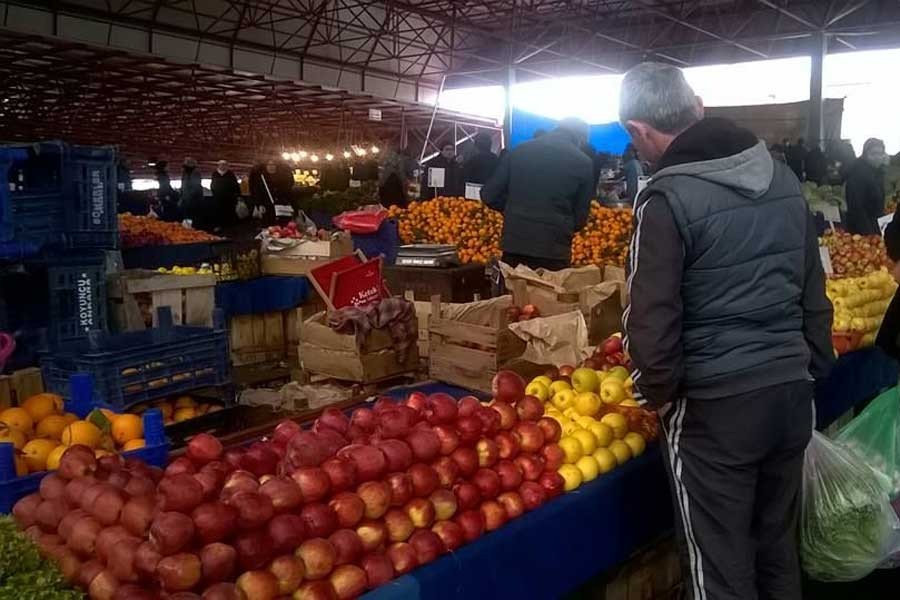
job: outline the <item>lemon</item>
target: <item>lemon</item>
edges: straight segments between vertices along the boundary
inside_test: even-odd
[[[629,447],[634,457],[640,456],[646,450],[646,443],[643,437],[639,434],[635,432],[631,432],[626,434],[623,440]]]
[[[618,464],[616,456],[607,448],[598,448],[592,456],[596,461],[598,465],[600,474],[604,474],[613,470]]]
[[[632,453],[628,444],[618,438],[610,444],[609,449],[615,456],[618,465],[622,465],[630,459],[632,458]]]
[[[577,460],[583,456],[584,450],[580,441],[576,438],[569,436],[561,438],[557,445],[563,450],[565,457],[564,462],[570,464],[577,462]]]
[[[610,426],[604,423],[595,421],[587,428],[594,436],[597,442],[597,448],[607,448],[615,438],[613,430]]]
[[[60,445],[58,441],[47,439],[33,439],[25,444],[22,450],[23,455],[30,473],[46,470],[47,460],[50,453]]]
[[[594,435],[589,431],[584,429],[580,429],[572,433],[571,436],[577,439],[581,444],[584,454],[588,455],[593,453],[597,446],[597,441]]]
[[[81,444],[93,449],[100,445],[102,433],[99,428],[89,421],[79,420],[70,424],[64,429],[61,440],[66,446]]]
[[[599,465],[597,460],[591,455],[585,455],[576,462],[575,465],[581,473],[583,482],[588,482],[594,480],[599,474]]]
[[[581,485],[583,478],[581,471],[574,464],[565,464],[560,467],[558,473],[563,477],[564,483],[564,490],[567,492],[577,489]]]

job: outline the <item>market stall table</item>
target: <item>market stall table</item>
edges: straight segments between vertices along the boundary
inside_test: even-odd
[[[216,306],[222,309],[226,318],[240,315],[257,314],[289,310],[305,303],[310,294],[310,285],[306,277],[265,276],[250,280],[221,283],[216,286]]]

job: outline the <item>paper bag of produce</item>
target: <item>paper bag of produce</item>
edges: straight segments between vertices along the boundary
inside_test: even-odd
[[[492,327],[499,327],[505,317],[506,311],[513,303],[513,298],[509,294],[495,298],[467,303],[452,303],[442,304],[442,318],[477,325]]]
[[[528,344],[520,359],[540,364],[579,364],[586,354],[588,345],[588,334],[584,317],[580,311],[575,310],[564,314],[537,318],[510,324],[509,329]]]

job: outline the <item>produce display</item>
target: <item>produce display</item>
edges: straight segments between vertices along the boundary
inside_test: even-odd
[[[152,403],[135,405],[132,409],[135,414],[140,414],[149,409],[154,408],[158,409],[162,412],[164,425],[169,425],[186,421],[210,413],[219,411],[223,409],[223,405],[213,402],[198,401],[191,396],[183,395],[176,398],[159,400]]]
[[[882,236],[863,236],[856,234],[851,234],[841,231],[827,231],[820,239],[820,245],[828,249],[833,270],[835,277],[860,277],[879,270],[889,264]]]
[[[572,262],[574,266],[593,265],[605,265],[624,266],[633,228],[631,208],[610,208],[602,206],[598,201],[592,201],[589,219],[584,229],[576,234],[572,243]]]
[[[527,304],[522,307],[515,306],[511,306],[506,310],[507,321],[510,323],[529,320],[541,317],[539,309],[534,304]]]
[[[211,241],[222,239],[205,232],[185,227],[180,223],[167,222],[152,217],[135,215],[129,213],[119,214],[119,228],[121,245],[123,249],[147,246],[181,244]]]
[[[392,205],[389,211],[391,217],[397,219],[400,238],[404,244],[422,243],[443,244],[453,244],[457,246],[460,261],[464,263],[486,263],[501,255],[500,240],[503,224],[503,219],[500,213],[489,208],[480,201],[457,198],[439,197],[429,201],[411,202],[406,210]]]
[[[0,598],[9,599],[15,598],[49,600],[78,600],[83,598],[83,594],[68,587],[57,567],[53,562],[42,557],[36,542],[43,539],[45,545],[50,538],[41,530],[32,530],[35,535],[34,541],[18,530],[14,521],[9,516],[0,516]]]
[[[842,211],[846,211],[847,209],[843,185],[818,185],[810,180],[802,183],[802,192],[810,208],[811,212],[822,212],[830,209],[837,208]]]
[[[63,454],[69,446],[80,445],[88,448],[98,457],[137,449],[144,446],[142,418],[133,414],[117,414],[105,409],[95,410],[84,419],[79,419],[75,414],[64,412],[62,397],[51,393],[40,393],[26,399],[21,406],[8,408],[0,412],[0,443],[7,442],[13,444],[16,450],[15,462],[18,475],[57,469]]]
[[[185,455],[174,459],[164,471],[113,455],[97,457],[89,447],[74,444],[64,452],[57,472],[44,477],[39,492],[19,500],[12,512],[19,526],[38,539],[43,552],[55,560],[65,578],[99,600],[160,598],[193,591],[208,599],[353,598],[469,542],[557,496],[568,487],[563,466],[566,455],[557,443],[563,428],[544,414],[544,402],[526,394],[525,383],[517,374],[502,370],[495,378],[495,399],[489,406],[470,396],[457,400],[446,394],[411,393],[403,403],[384,398],[349,415],[327,408],[308,431],[293,421],[282,421],[271,437],[245,447],[225,449],[216,437],[201,433],[190,439]],[[626,438],[622,415],[607,425],[615,438]],[[628,446],[629,456],[641,450]]]
[[[886,270],[882,269],[861,277],[854,277],[827,280],[826,293],[834,308],[833,331],[833,343],[836,351],[841,354],[864,347],[872,346],[884,315],[893,297],[897,284]]]

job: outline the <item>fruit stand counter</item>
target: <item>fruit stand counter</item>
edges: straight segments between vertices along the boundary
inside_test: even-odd
[[[470,544],[363,596],[368,600],[461,599],[556,598],[574,590],[594,576],[618,565],[643,546],[649,544],[672,527],[671,501],[658,445],[652,445],[645,454],[602,477],[556,499]],[[404,397],[420,387],[413,387],[389,391],[391,396]],[[446,391],[431,385],[424,392]]]

